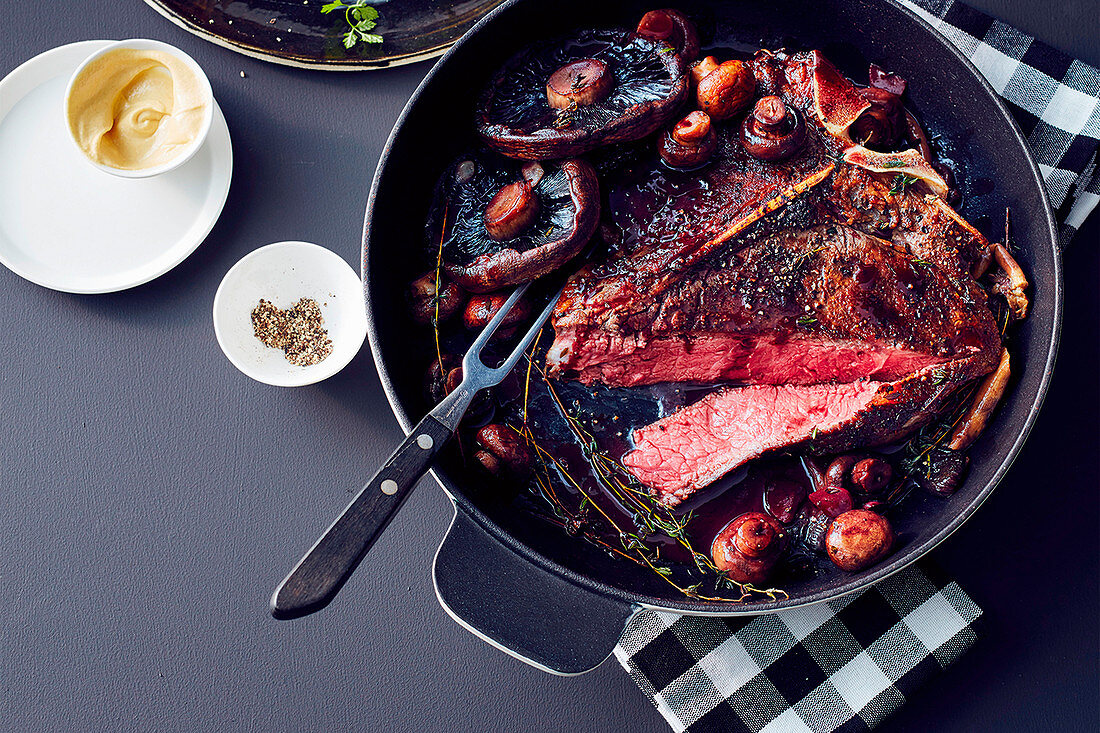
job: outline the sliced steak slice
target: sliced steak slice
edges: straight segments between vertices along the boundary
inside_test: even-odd
[[[801,442],[809,438],[815,428],[820,432],[831,430],[852,419],[874,399],[880,385],[875,382],[855,382],[847,384],[805,385],[762,385],[721,390],[650,425],[636,430],[633,437],[636,448],[624,456],[623,463],[663,504],[674,506],[696,491],[712,483],[740,465],[768,451]]]
[[[818,452],[833,452],[894,442],[934,418],[936,409],[955,388],[976,376],[973,357],[927,368],[896,382],[859,381],[843,384],[787,385],[759,385],[721,389],[633,433],[635,449],[623,456],[622,464],[664,504],[672,507],[746,462],[768,452],[784,449],[800,449]]]
[[[555,340],[546,357],[552,374],[615,386],[632,386],[667,381],[719,382],[740,381],[752,384],[804,384],[854,381],[858,379],[894,380],[928,366],[979,354],[991,370],[999,352],[999,334],[980,288],[959,287],[938,268],[919,262],[891,243],[844,226],[824,225],[803,231],[778,233],[760,240],[712,264],[681,276],[657,297],[639,296],[610,310],[580,298],[560,304],[554,318]]]

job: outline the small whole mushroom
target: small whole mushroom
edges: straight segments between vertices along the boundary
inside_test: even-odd
[[[442,323],[452,317],[463,305],[463,290],[455,283],[441,273],[438,274],[439,294],[437,298],[437,273],[433,270],[419,277],[410,284],[408,295],[412,317],[418,323],[425,325],[431,324],[437,317],[438,306],[438,322]]]
[[[733,117],[748,107],[755,93],[756,80],[749,65],[738,60],[730,60],[717,65],[713,57],[707,57],[693,68],[692,73],[697,80],[696,99],[699,108],[714,120],[725,120]]]
[[[501,308],[509,296],[509,293],[499,293],[476,294],[471,296],[463,312],[463,323],[466,328],[472,330],[479,330],[485,327]],[[530,313],[531,307],[529,301],[521,298],[504,318],[496,332],[497,336],[506,337],[515,332],[515,324],[525,320]]]
[[[837,486],[829,485],[812,493],[807,497],[811,503],[825,513],[832,517],[836,517],[849,510],[853,507],[853,498],[847,489]]]
[[[834,519],[826,535],[826,550],[831,560],[841,569],[850,572],[862,570],[880,561],[888,555],[895,541],[895,536],[889,521],[880,514],[863,509],[853,509],[842,514]]]
[[[717,135],[712,126],[710,117],[706,112],[692,111],[661,138],[657,148],[662,160],[672,168],[693,168],[703,164],[712,156],[718,145]]]
[[[712,545],[712,557],[716,567],[734,580],[741,583],[758,584],[765,581],[782,553],[786,543],[786,534],[781,524],[769,515],[759,512],[749,512],[734,518],[718,533]]]
[[[805,140],[805,125],[798,111],[785,103],[781,97],[774,95],[764,97],[757,101],[751,114],[746,117],[741,128],[741,140],[746,149],[752,156],[762,160],[773,162],[784,160],[795,154],[802,146]]]
[[[851,469],[851,482],[856,489],[865,494],[876,494],[889,484],[893,476],[892,466],[884,458],[870,457],[857,461]]]
[[[553,109],[566,109],[572,106],[589,106],[602,101],[610,94],[614,81],[614,76],[605,61],[593,58],[586,58],[573,61],[562,66],[552,73],[547,82],[547,101]]]
[[[914,479],[919,486],[933,495],[944,497],[952,495],[958,487],[969,462],[967,455],[963,452],[944,448],[938,448],[929,452],[926,458],[926,467],[915,475]]]
[[[460,359],[449,354],[444,354],[442,358],[442,366],[438,359],[432,361],[425,377],[424,394],[428,402],[434,404],[443,400],[451,390],[448,386],[448,376],[452,371],[457,370],[461,373]]]
[[[514,430],[504,425],[494,423],[483,426],[475,433],[474,440],[478,448],[473,457],[493,476],[502,479],[520,479],[526,477],[533,468],[533,460],[530,452],[521,436]]]
[[[687,61],[693,60],[698,54],[700,49],[697,31],[693,23],[680,11],[672,9],[658,9],[646,13],[639,22],[636,31],[640,36],[654,40],[666,41],[676,49],[681,58]]]

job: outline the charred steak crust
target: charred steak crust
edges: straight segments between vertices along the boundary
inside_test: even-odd
[[[928,365],[981,353],[996,356],[1000,336],[981,289],[963,288],[936,267],[910,256],[889,242],[841,225],[829,224],[802,231],[777,233],[678,278],[659,298],[636,298],[610,310],[595,308],[559,308],[554,321],[556,339],[546,358],[552,374],[618,387],[668,381],[749,381],[753,383],[806,383],[874,378],[894,379]]]

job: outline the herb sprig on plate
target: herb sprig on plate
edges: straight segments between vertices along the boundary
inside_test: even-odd
[[[383,42],[383,37],[379,34],[370,32],[376,27],[379,14],[375,8],[368,4],[367,0],[356,0],[346,3],[341,0],[333,0],[324,5],[321,9],[322,14],[328,14],[336,11],[343,10],[349,29],[343,36],[343,44],[345,48],[350,49],[360,42],[372,44],[378,44]]]

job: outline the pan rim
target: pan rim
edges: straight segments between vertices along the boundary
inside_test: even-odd
[[[972,516],[1004,478],[1030,434],[1048,391],[1060,342],[1063,311],[1063,275],[1057,225],[1041,173],[1022,131],[997,93],[972,62],[919,15],[895,0],[885,0],[885,4],[898,11],[939,44],[977,81],[1001,119],[1007,123],[1028,164],[1032,186],[1039,190],[1048,237],[1042,244],[1051,248],[1054,274],[1051,292],[1054,307],[1050,339],[1043,365],[1043,372],[1029,411],[1014,441],[1002,455],[1001,463],[974,500],[931,537],[871,571],[843,582],[840,586],[781,601],[754,601],[735,605],[689,600],[678,602],[623,590],[576,572],[540,554],[494,522],[462,494],[456,482],[434,466],[430,472],[457,510],[466,512],[489,535],[530,562],[590,592],[622,601],[625,606],[690,615],[732,617],[770,613],[822,603],[856,593],[906,568],[921,559],[947,539]],[[396,138],[427,86],[458,51],[497,17],[527,0],[508,0],[483,17],[436,62],[416,88],[399,115],[384,146],[373,177],[364,218],[361,257],[361,273],[364,285],[370,348],[387,399],[403,431],[408,434],[414,423],[397,397],[392,378],[381,353],[380,337],[367,270],[370,250],[370,226],[381,181]]]

